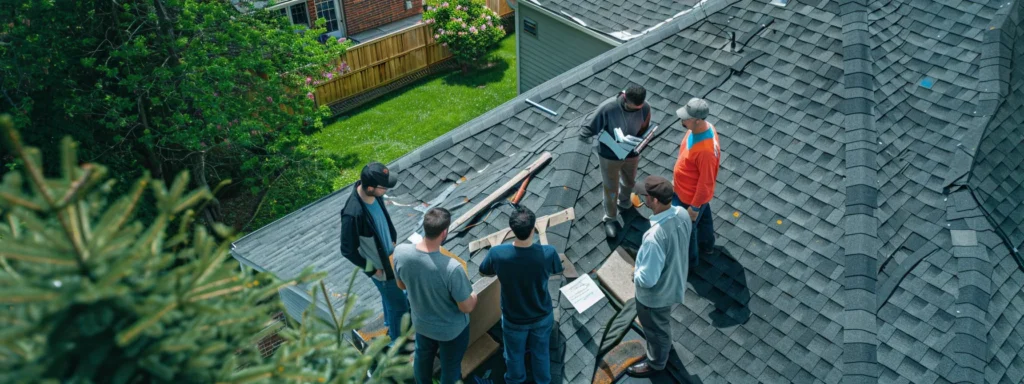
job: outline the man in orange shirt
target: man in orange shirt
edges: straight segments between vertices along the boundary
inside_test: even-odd
[[[718,136],[714,126],[706,121],[709,114],[709,105],[704,99],[693,98],[675,112],[687,131],[681,143],[678,158],[674,168],[673,185],[675,194],[672,204],[686,208],[693,223],[690,239],[690,260],[692,267],[698,263],[700,254],[712,253],[715,241],[710,202],[713,197],[719,168],[720,150]]]

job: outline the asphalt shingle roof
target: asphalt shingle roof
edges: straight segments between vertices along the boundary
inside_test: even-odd
[[[543,215],[574,207],[576,220],[551,228],[549,239],[584,274],[597,269],[616,246],[637,247],[650,212],[646,208],[622,213],[627,230],[621,241],[605,240],[601,224],[601,181],[596,154],[575,136],[588,111],[631,81],[646,86],[659,135],[642,155],[639,179],[651,173],[670,177],[683,131],[672,112],[689,97],[704,97],[711,103],[711,121],[719,131],[723,153],[713,209],[719,254],[703,261],[688,277],[692,289],[685,304],[672,309],[674,342],[682,367],[705,383],[786,382],[1021,382],[1024,378],[1024,272],[1016,249],[1024,242],[1024,63],[1024,28],[1019,27],[1023,8],[1020,3],[906,0],[883,2],[821,0],[778,7],[763,1],[708,0],[699,7],[532,90],[392,163],[402,183],[389,192],[389,207],[402,240],[417,228],[426,202],[437,203],[459,216],[546,150],[555,158],[531,180],[523,204]],[[330,288],[345,287],[353,267],[338,254],[339,210],[350,190],[345,188],[238,241],[232,253],[245,263],[288,278],[309,264],[327,271]],[[557,335],[562,351],[553,357],[556,382],[590,382],[603,325],[617,310],[606,298],[582,315],[556,293]],[[467,259],[473,280],[485,252],[468,253],[467,243],[503,228],[508,210],[496,206],[472,227],[450,238],[446,247]],[[379,298],[369,281],[357,276],[358,308],[379,311]],[[283,295],[290,308],[301,308],[302,287]],[[554,117],[526,105],[526,97],[559,113]],[[730,32],[736,32],[741,50],[728,49]]]

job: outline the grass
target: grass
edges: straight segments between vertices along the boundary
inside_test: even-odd
[[[508,34],[483,61],[491,65],[471,70],[467,74],[457,71],[430,76],[386,95],[338,118],[310,138],[333,157],[339,160],[340,172],[330,175],[315,175],[300,171],[286,173],[273,187],[249,229],[258,228],[330,192],[357,180],[362,166],[371,161],[390,162],[516,96],[515,34]]]
[[[486,61],[492,63],[491,67],[472,70],[466,75],[460,71],[428,77],[349,113],[323,129],[314,138],[327,152],[353,160],[355,167],[344,169],[336,181],[335,187],[340,187],[356,180],[362,165],[372,161],[387,163],[486,112],[516,96],[516,76],[515,37],[511,34],[502,39],[495,50],[490,53]]]

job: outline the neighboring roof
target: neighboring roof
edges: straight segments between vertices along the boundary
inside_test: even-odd
[[[716,237],[722,253],[702,262],[689,276],[692,287],[685,304],[673,309],[675,346],[684,368],[705,383],[774,382],[1021,382],[1024,378],[1024,271],[1014,248],[1022,242],[1024,130],[1024,28],[1018,27],[1024,7],[1020,3],[904,0],[889,2],[829,1],[778,7],[759,0],[708,0],[697,9],[533,89],[392,163],[402,183],[390,192],[390,209],[402,240],[417,228],[424,202],[435,200],[458,216],[519,171],[542,151],[551,151],[555,159],[531,180],[524,204],[542,215],[574,207],[576,220],[553,228],[549,239],[583,273],[595,270],[619,243],[603,239],[600,179],[596,155],[575,137],[583,116],[630,81],[645,85],[660,134],[642,156],[638,180],[650,173],[670,177],[683,132],[672,112],[693,95],[707,98],[723,152],[713,208]],[[307,264],[328,270],[330,287],[345,287],[352,267],[338,253],[339,213],[347,187],[238,241],[232,254],[288,278]],[[556,382],[589,382],[603,325],[616,311],[606,299],[582,315],[557,294],[558,335],[565,352],[554,357]],[[504,227],[508,211],[495,207],[481,223],[451,238],[445,247],[467,258],[473,280],[485,252],[468,255],[467,243]],[[636,247],[650,211],[626,212],[627,230],[621,245]],[[363,308],[380,311],[372,284],[360,276],[356,284]],[[552,117],[526,105],[527,97],[559,113]],[[742,51],[726,49],[731,31],[736,31]]]
[[[544,9],[570,22],[611,37],[619,41],[629,41],[650,31],[693,9],[699,0],[520,0],[519,4],[527,4]]]

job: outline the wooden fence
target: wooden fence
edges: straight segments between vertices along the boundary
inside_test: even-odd
[[[450,51],[435,41],[429,24],[418,24],[351,47],[339,60],[339,64],[345,62],[351,70],[316,87],[315,95],[318,105],[329,105],[386,85],[418,71],[451,58]],[[497,12],[500,16],[505,17],[513,12],[506,0],[487,0],[488,7]]]

